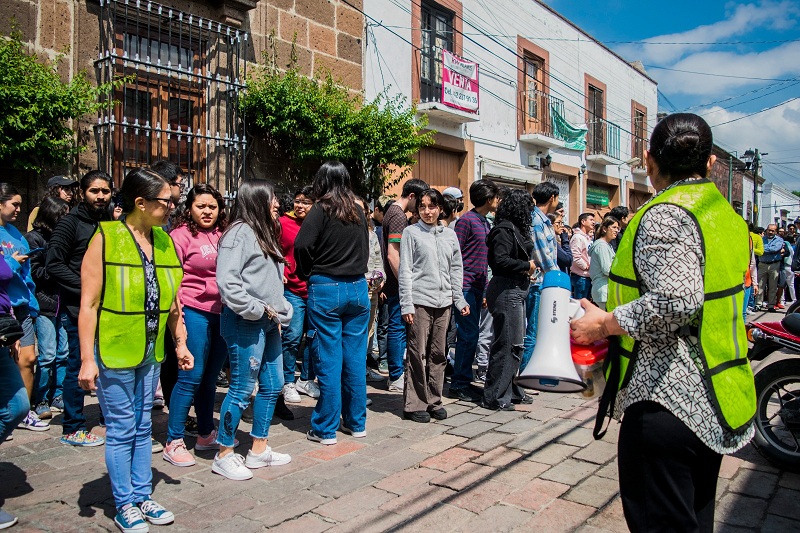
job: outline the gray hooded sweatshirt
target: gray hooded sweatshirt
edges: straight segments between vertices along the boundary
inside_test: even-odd
[[[439,225],[431,226],[421,221],[403,230],[400,249],[400,264],[398,274],[401,314],[414,314],[414,305],[436,308],[444,308],[454,304],[459,311],[468,305],[462,293],[463,278],[463,267],[460,247],[456,234],[452,229]]]
[[[268,305],[274,309],[282,326],[288,326],[294,310],[284,296],[283,275],[283,265],[270,257],[266,257],[260,247],[253,231],[248,224],[237,223],[228,229],[219,241],[216,272],[217,283],[223,304],[245,320],[255,321],[261,319]]]

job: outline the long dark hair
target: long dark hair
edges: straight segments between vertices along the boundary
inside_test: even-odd
[[[658,165],[660,174],[675,181],[695,176],[706,177],[708,172],[707,164],[713,148],[713,141],[711,128],[706,121],[697,115],[689,113],[678,113],[667,116],[657,123],[653,130],[650,140],[649,152]]]
[[[264,180],[247,180],[240,185],[232,211],[231,221],[226,231],[229,231],[239,223],[247,224],[255,233],[256,239],[265,257],[269,257],[278,262],[285,262],[278,240],[280,232],[280,225],[277,219],[272,218],[272,205],[275,194],[272,185]]]
[[[192,217],[191,212],[192,205],[197,197],[205,194],[213,196],[218,205],[218,216],[213,229],[217,229],[222,232],[227,228],[228,223],[224,200],[221,194],[212,185],[201,183],[194,186],[189,192],[187,196],[184,209],[180,215],[178,226],[185,224],[195,238],[198,235],[199,227]]]
[[[79,184],[77,181],[73,184],[64,186],[56,185],[49,187],[45,195],[45,197],[57,198],[63,200],[60,195],[62,190],[68,190],[72,189],[72,200],[68,204],[70,209],[76,206],[80,200],[80,196],[78,193]],[[41,209],[41,202],[40,207]]]
[[[167,181],[160,175],[151,170],[142,167],[135,169],[128,173],[123,182],[119,192],[122,207],[124,213],[129,214],[135,209],[135,200],[139,197],[150,200],[157,198],[163,188],[168,185]]]
[[[320,207],[331,217],[346,223],[362,224],[355,202],[355,196],[352,190],[351,178],[344,164],[338,161],[326,161],[317,172],[313,181],[314,194]]]
[[[525,235],[529,235],[532,222],[531,214],[532,204],[531,195],[525,191],[520,189],[511,189],[500,203],[496,212],[495,221],[496,225],[505,220],[509,221],[513,224]]]
[[[21,195],[16,188],[12,185],[8,183],[0,183],[0,204],[3,204],[11,200],[14,196]]]
[[[67,202],[59,197],[46,196],[42,200],[35,220],[32,225],[33,229],[38,230],[48,240],[59,219],[68,213],[70,206]]]

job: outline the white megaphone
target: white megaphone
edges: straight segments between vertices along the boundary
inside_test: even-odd
[[[579,376],[572,359],[570,344],[570,320],[582,317],[584,313],[579,301],[570,298],[571,286],[569,275],[559,271],[550,271],[545,274],[541,290],[538,318],[536,344],[530,361],[515,379],[517,385],[531,389],[550,392],[581,392],[587,387]]]

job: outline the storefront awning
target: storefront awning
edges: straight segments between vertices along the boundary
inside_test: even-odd
[[[524,166],[481,158],[480,160],[480,171],[481,177],[495,178],[525,184],[536,185],[542,181],[542,172]]]

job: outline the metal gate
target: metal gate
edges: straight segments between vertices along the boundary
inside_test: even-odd
[[[230,26],[147,0],[100,0],[100,56],[94,63],[99,83],[124,78],[124,85],[104,98],[112,98],[115,104],[100,114],[95,129],[99,168],[111,174],[118,186],[129,170],[166,159],[178,164],[194,183],[211,183],[229,197],[234,194],[245,168],[245,122],[238,110],[238,97],[244,86],[246,63],[242,58],[242,51],[248,39],[248,33]]]
[[[559,201],[564,205],[564,214],[563,221],[565,225],[569,225],[571,220],[569,216],[569,177],[562,175],[550,173],[546,173],[544,176],[543,181],[551,182],[557,186],[559,190]]]

